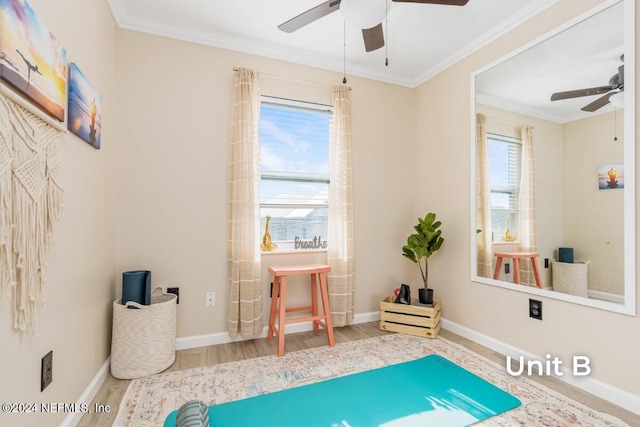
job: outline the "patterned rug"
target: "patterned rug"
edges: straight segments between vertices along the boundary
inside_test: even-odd
[[[168,372],[132,381],[123,398],[114,425],[135,427],[162,426],[167,415],[188,400],[199,399],[210,405],[218,404],[316,382],[327,379],[417,359],[429,354],[439,354],[518,398],[523,403],[520,407],[477,424],[477,426],[586,426],[590,427],[613,426],[629,426],[621,420],[591,409],[525,377],[511,377],[504,367],[443,338],[431,339],[399,334],[392,334],[379,337],[339,344],[332,348],[327,346],[286,353],[283,357],[270,356],[181,371]]]

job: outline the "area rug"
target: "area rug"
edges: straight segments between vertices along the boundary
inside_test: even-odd
[[[132,381],[124,395],[114,425],[138,427],[162,426],[166,417],[188,400],[199,399],[210,405],[214,405],[309,384],[324,380],[418,359],[431,354],[438,354],[518,398],[523,404],[519,407],[481,422],[477,426],[575,426],[596,427],[613,426],[631,427],[618,419],[591,409],[525,377],[513,377],[507,373],[506,368],[444,338],[431,339],[399,334],[390,334],[374,338],[338,344],[334,347],[326,346],[287,353],[282,357],[270,356],[181,371],[168,372]]]
[[[271,427],[294,426],[316,427],[345,426],[415,427],[436,426],[465,427],[519,406],[521,402],[510,394],[441,356],[432,354],[419,359],[266,394],[207,407],[211,427]],[[163,427],[176,427],[178,411],[173,411],[165,422]]]

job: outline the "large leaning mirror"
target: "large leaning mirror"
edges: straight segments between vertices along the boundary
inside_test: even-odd
[[[635,316],[635,188],[634,11],[633,0],[611,0],[473,74],[473,140],[471,144],[474,193],[472,199],[472,281],[479,282]]]

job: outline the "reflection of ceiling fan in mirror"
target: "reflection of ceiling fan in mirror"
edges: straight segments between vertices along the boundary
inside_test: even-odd
[[[291,33],[341,8],[347,23],[362,29],[365,47],[367,53],[385,46],[384,37],[381,23],[391,5],[390,0],[379,0],[375,2],[370,0],[329,0],[281,24],[277,27],[284,32]],[[467,4],[468,0],[391,0],[395,2],[417,3],[445,5],[462,6]]]
[[[594,112],[601,108],[610,102],[618,107],[622,107],[624,103],[623,101],[624,85],[624,63],[618,67],[618,73],[614,74],[610,79],[608,85],[597,87],[573,90],[562,92],[553,93],[550,101],[554,101],[579,97],[604,94],[604,95],[580,109],[588,112]],[[620,60],[624,62],[624,55],[621,55]]]

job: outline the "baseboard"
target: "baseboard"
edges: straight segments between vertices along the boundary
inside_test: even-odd
[[[628,410],[636,414],[640,415],[640,397],[631,393],[594,378],[573,376],[568,369],[562,368],[563,376],[555,376],[560,380],[612,403]],[[503,342],[451,321],[442,318],[442,327],[450,331],[500,353],[513,358],[518,358],[522,357],[527,361],[532,360],[544,361],[544,359]]]
[[[620,304],[624,304],[625,300],[624,296],[600,291],[592,290],[588,290],[588,298],[591,299],[605,301],[614,302]],[[553,287],[548,286],[543,288],[547,290],[553,291]]]
[[[230,337],[228,332],[217,333],[186,337],[176,339],[176,350],[181,350],[242,341],[247,340],[239,335],[234,338]],[[354,315],[354,319],[353,324],[365,323],[379,320],[379,312],[368,312]],[[286,330],[286,334],[304,332],[312,331],[312,324],[308,322],[287,325]],[[268,327],[264,327],[261,333],[253,338],[263,338],[267,337]]]
[[[77,402],[78,406],[85,405],[83,404],[90,405],[108,376],[110,367],[110,357],[108,357],[86,389]],[[79,412],[75,413],[71,412],[62,422],[61,427],[76,427],[85,413]],[[117,411],[119,408],[111,408],[112,411]]]
[[[596,299],[600,300],[613,302],[621,304],[624,304],[625,302],[624,296],[620,295],[614,294],[593,290],[588,290],[588,297],[591,299]]]

